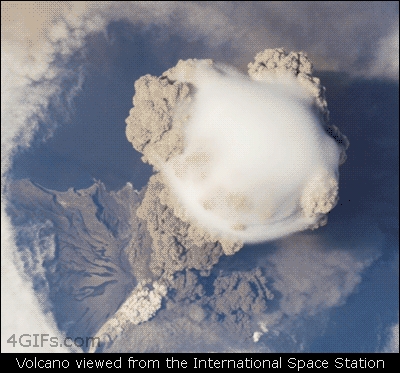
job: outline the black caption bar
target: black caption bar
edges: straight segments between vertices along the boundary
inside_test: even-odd
[[[230,354],[216,353],[168,353],[164,354],[152,353],[145,354],[132,353],[112,354],[108,353],[102,354],[34,354],[24,353],[20,354],[12,353],[2,355],[2,363],[17,369],[72,369],[76,370],[97,369],[134,369],[138,370],[149,369],[176,369],[180,370],[189,369],[244,369],[291,370],[295,372],[307,371],[311,369],[322,371],[329,369],[345,370],[365,369],[380,370],[384,369],[393,370],[398,364],[399,354],[376,353],[352,354],[341,353],[327,354],[316,354],[284,353],[280,354],[234,353]]]

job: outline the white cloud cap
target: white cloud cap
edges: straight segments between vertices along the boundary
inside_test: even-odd
[[[172,157],[160,167],[177,198],[189,217],[214,234],[243,242],[258,242],[277,238],[312,227],[316,227],[324,223],[324,216],[336,205],[338,190],[338,171],[341,149],[332,137],[327,134],[321,115],[315,104],[315,98],[300,81],[287,70],[272,73],[260,81],[252,80],[232,68],[205,60],[201,61],[193,60],[188,63],[181,62],[172,70],[175,77],[194,86],[195,94],[184,129],[184,151]]]

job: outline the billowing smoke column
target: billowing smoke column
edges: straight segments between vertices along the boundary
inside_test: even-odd
[[[249,63],[249,77],[230,67],[207,60],[194,60],[182,61],[158,78],[147,75],[135,82],[134,106],[127,120],[127,136],[135,148],[144,154],[144,159],[158,171],[157,179],[166,185],[159,197],[162,203],[172,208],[179,218],[200,227],[212,237],[230,242],[250,243],[276,239],[295,232],[327,224],[326,214],[336,205],[338,198],[338,167],[345,159],[345,151],[348,145],[347,139],[337,129],[327,124],[328,113],[323,89],[318,79],[311,76],[311,63],[304,53],[286,53],[280,49],[265,51],[257,55],[254,63]]]

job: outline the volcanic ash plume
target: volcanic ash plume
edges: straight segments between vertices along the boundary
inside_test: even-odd
[[[176,217],[222,243],[226,255],[235,252],[245,243],[273,240],[306,229],[314,229],[327,223],[327,214],[338,202],[338,167],[346,158],[345,151],[349,143],[336,127],[328,125],[328,112],[323,90],[318,78],[312,77],[312,66],[305,53],[287,53],[280,49],[270,49],[258,54],[249,67],[248,76],[231,67],[208,60],[192,60],[182,61],[159,77],[147,75],[136,81],[133,107],[127,120],[127,138],[137,150],[143,153],[143,160],[153,165],[157,173],[150,181],[148,193],[154,191],[152,184],[162,185],[157,192],[161,204],[172,209]]]

